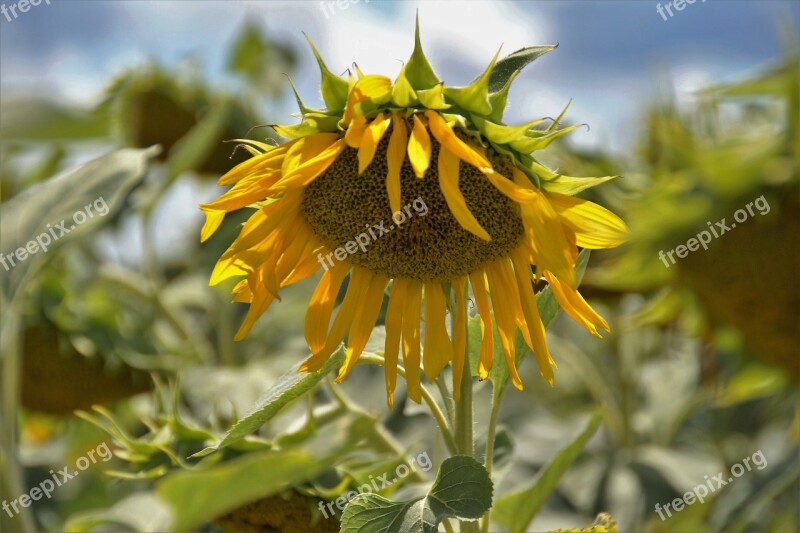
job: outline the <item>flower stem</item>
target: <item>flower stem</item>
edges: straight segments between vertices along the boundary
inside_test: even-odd
[[[472,392],[473,381],[469,364],[466,364],[462,376],[460,386],[460,396],[455,406],[455,437],[457,449],[459,454],[474,457],[473,418],[473,397]],[[476,521],[470,521],[462,520],[459,524],[460,533],[478,533],[480,524]],[[463,355],[465,361],[468,361],[468,355],[469,351],[467,346]]]
[[[492,405],[487,434],[486,452],[485,463],[485,467],[490,477],[492,472],[493,465],[494,443],[496,432],[497,419],[501,405],[501,401],[505,391],[505,387],[498,389],[496,387],[492,397]],[[489,533],[491,507],[483,517],[481,523],[481,533]]]
[[[462,377],[460,388],[460,399],[456,402],[455,425],[455,433],[456,447],[459,454],[463,455],[474,456],[473,428],[472,382],[472,377],[467,366]]]

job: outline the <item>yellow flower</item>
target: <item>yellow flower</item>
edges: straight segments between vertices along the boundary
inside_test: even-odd
[[[500,122],[511,82],[522,67],[552,47],[525,48],[498,62],[496,56],[485,72],[467,87],[444,88],[422,52],[417,31],[415,51],[394,82],[381,75],[363,75],[356,67],[358,78],[345,80],[332,74],[311,45],[321,69],[325,110],[310,109],[297,97],[303,117],[301,124],[274,127],[279,134],[292,140],[278,147],[250,140],[239,140],[254,156],[224,175],[218,184],[234,186],[217,200],[200,207],[207,214],[201,237],[205,242],[220,225],[226,213],[249,206],[256,209],[211,273],[211,285],[232,277],[245,276],[234,288],[234,301],[250,303],[249,311],[235,339],[242,339],[283,288],[324,270],[306,313],[305,336],[312,355],[302,364],[301,371],[317,372],[346,338],[346,353],[336,382],[344,380],[362,353],[383,306],[386,287],[391,283],[385,314],[385,372],[388,401],[391,406],[401,347],[410,398],[420,402],[422,369],[430,382],[448,363],[452,364],[455,396],[465,367],[467,303],[471,290],[482,325],[479,373],[485,379],[494,363],[493,329],[495,325],[513,384],[523,388],[515,366],[514,339],[517,327],[536,357],[541,374],[552,384],[554,363],[549,353],[531,282],[542,276],[566,312],[594,335],[609,326],[578,294],[574,271],[578,248],[609,248],[622,243],[627,229],[621,220],[602,207],[569,195],[609,179],[563,177],[538,162],[531,154],[576,127],[533,129],[542,119],[516,127]],[[348,275],[349,279],[342,303],[334,316],[335,301]],[[452,339],[445,326],[448,308],[453,315]]]

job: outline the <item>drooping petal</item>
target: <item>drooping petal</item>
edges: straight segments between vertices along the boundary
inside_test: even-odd
[[[325,343],[335,302],[343,281],[350,269],[350,264],[338,262],[331,267],[325,270],[310,300],[306,315],[304,327],[305,338],[312,353],[321,351]]]
[[[570,317],[596,337],[603,338],[596,328],[600,327],[610,332],[610,328],[607,322],[591,308],[578,291],[559,281],[552,273],[545,271],[544,276],[548,282],[559,304]]]
[[[577,256],[577,250],[574,243],[574,236],[571,243],[570,236],[561,223],[560,219],[544,194],[533,186],[521,172],[513,168],[516,184],[526,189],[531,195],[531,200],[520,205],[520,212],[535,255],[537,270],[539,274],[545,269],[554,272],[558,278],[574,288],[576,284],[574,269]]]
[[[323,349],[317,352],[305,360],[299,369],[300,372],[314,372],[320,369],[340,344],[344,338],[353,321],[356,311],[362,304],[365,293],[374,275],[368,271],[360,268],[353,268],[347,290],[343,301],[335,317]]]
[[[563,223],[575,233],[577,246],[584,248],[595,249],[612,248],[623,244],[629,231],[625,223],[612,212],[590,201],[556,193],[550,193],[548,197],[552,206],[561,219]]]
[[[537,304],[530,277],[530,267],[523,250],[518,249],[511,252],[511,256],[522,308],[531,343],[529,347],[533,350],[542,376],[547,380],[551,386],[554,382],[554,377],[552,368],[555,364],[550,355],[546,341],[545,332],[538,309]]]
[[[485,275],[483,271],[476,271],[469,275],[471,285],[481,323],[482,340],[481,344],[478,371],[481,379],[486,379],[493,365],[494,340],[493,335],[493,324],[490,305],[487,296],[487,289],[485,279]]]
[[[417,115],[413,115],[413,120],[414,124],[408,144],[407,151],[411,165],[415,173],[418,178],[423,178],[430,164],[431,156],[431,143],[429,134],[425,126]]]
[[[351,122],[345,133],[344,137],[346,144],[352,148],[358,148],[360,144],[367,127],[366,118],[361,115],[356,115]]]
[[[429,110],[425,112],[431,132],[436,139],[443,147],[457,155],[460,159],[474,166],[483,172],[491,172],[492,168],[490,162],[482,155],[477,152],[470,146],[460,139],[439,113]]]
[[[516,368],[515,352],[516,314],[520,307],[519,297],[517,292],[508,260],[504,258],[486,267],[486,271],[495,318],[508,372],[515,387],[522,390],[523,386]]]
[[[453,357],[453,346],[447,334],[446,327],[446,301],[440,282],[424,283],[425,315],[425,333],[423,355],[423,368],[428,381],[432,382],[446,365]]]
[[[407,139],[407,134],[405,120],[398,116],[398,114],[393,114],[392,119],[392,132],[389,142],[387,156],[387,161],[388,173],[386,179],[386,185],[390,206],[392,213],[400,212],[401,206],[401,170],[405,155]]]
[[[440,148],[438,160],[438,172],[441,191],[451,212],[461,226],[485,241],[491,240],[490,236],[470,211],[459,188],[459,171],[460,161],[456,155],[443,147]]]
[[[341,367],[335,382],[340,383],[345,379],[354,366],[366,345],[377,320],[383,301],[385,288],[388,282],[388,278],[382,275],[376,275],[372,278],[363,300],[356,311],[350,330],[344,363]]]
[[[252,272],[248,277],[248,285],[252,295],[252,299],[246,316],[242,324],[234,337],[234,341],[240,341],[245,338],[258,318],[264,313],[274,300],[274,296],[267,291],[261,279],[262,273],[261,271]]]
[[[378,145],[382,137],[388,128],[391,120],[382,113],[374,119],[366,129],[362,137],[361,143],[358,151],[359,175],[362,174],[367,167],[371,163],[376,151]]]
[[[396,385],[397,367],[406,297],[408,289],[408,281],[403,279],[395,279],[392,285],[389,301],[385,318],[385,325],[386,335],[384,353],[384,367],[387,396],[388,407],[393,408],[393,395]]]
[[[422,286],[420,282],[409,280],[406,295],[402,329],[402,339],[408,396],[417,403],[421,403],[420,358],[420,313]]]

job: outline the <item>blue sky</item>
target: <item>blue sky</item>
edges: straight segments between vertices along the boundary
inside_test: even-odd
[[[11,22],[0,16],[0,88],[4,97],[37,88],[64,99],[92,103],[114,75],[153,56],[168,65],[191,56],[198,59],[211,80],[225,85],[224,53],[244,21],[257,21],[274,38],[283,39],[298,48],[300,64],[293,77],[310,104],[316,97],[317,70],[300,31],[308,32],[333,70],[341,73],[355,60],[363,70],[394,75],[412,50],[415,11],[419,9],[424,47],[441,78],[449,85],[465,84],[484,68],[501,43],[507,54],[525,45],[560,43],[559,49],[536,62],[518,80],[511,96],[509,122],[521,122],[538,117],[555,115],[571,97],[570,120],[589,123],[592,131],[575,132],[575,142],[620,150],[636,135],[634,119],[652,96],[657,72],[667,69],[681,98],[709,82],[730,81],[752,72],[781,54],[775,23],[780,19],[800,20],[800,1],[696,0],[665,21],[657,12],[658,0],[490,2],[468,1],[343,1],[344,10],[333,3],[324,13],[320,1],[155,1],[53,0],[38,5]],[[271,120],[291,123],[294,107],[289,98]]]

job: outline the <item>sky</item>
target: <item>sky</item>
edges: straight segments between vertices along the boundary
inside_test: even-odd
[[[574,143],[619,151],[630,145],[636,134],[635,118],[653,97],[656,79],[665,72],[673,79],[678,98],[690,98],[693,91],[709,83],[732,81],[757,71],[782,52],[776,27],[779,20],[800,20],[800,1],[696,0],[677,11],[676,0],[581,1],[561,0],[518,2],[340,0],[336,2],[322,1],[78,0],[46,0],[13,18],[0,15],[0,97],[40,90],[68,102],[95,103],[111,78],[124,69],[154,58],[169,66],[189,57],[196,59],[213,82],[226,85],[225,52],[245,21],[260,24],[271,37],[288,43],[298,51],[299,65],[293,76],[309,105],[318,102],[318,70],[301,32],[309,34],[333,72],[344,72],[354,61],[365,71],[395,76],[413,48],[414,13],[419,10],[423,48],[446,85],[465,85],[484,69],[501,44],[506,54],[525,46],[559,43],[558,49],[536,61],[517,80],[510,96],[508,123],[520,123],[544,116],[555,116],[571,98],[568,121],[588,123],[592,128],[574,133]],[[271,118],[280,123],[293,123],[295,108],[287,90],[285,102]],[[2,0],[3,5],[16,5],[10,0]]]

